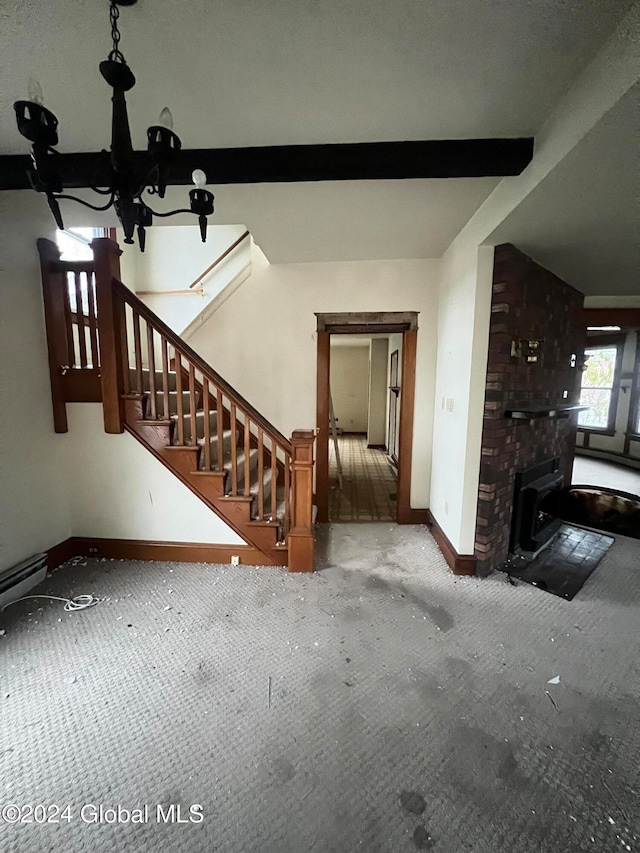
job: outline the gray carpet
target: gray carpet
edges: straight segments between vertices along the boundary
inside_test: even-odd
[[[525,585],[511,587],[501,574],[483,580],[452,577],[425,528],[353,524],[323,529],[320,551],[325,569],[312,576],[291,576],[281,569],[105,561],[63,567],[46,583],[46,591],[66,595],[90,592],[107,599],[88,611],[64,614],[60,602],[22,602],[1,614],[1,768],[2,804],[71,804],[69,823],[0,827],[2,851],[220,851],[224,853],[385,852],[432,850],[442,853],[560,853],[639,850],[640,726],[638,713],[640,656],[640,542],[619,538],[572,603]],[[82,804],[149,808],[149,823],[115,825],[82,823]],[[158,824],[156,805],[180,804],[184,820],[191,804],[203,805],[202,823]]]

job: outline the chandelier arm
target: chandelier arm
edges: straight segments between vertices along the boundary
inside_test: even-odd
[[[167,212],[157,212],[150,208],[149,205],[140,198],[140,200],[144,205],[145,207],[149,209],[154,217],[169,217],[177,214],[181,214],[185,213],[189,214],[193,214],[193,211],[190,209],[178,209]]]
[[[55,199],[71,200],[76,202],[95,211],[99,211],[100,212],[105,211],[113,205],[115,195],[111,192],[111,196],[107,204],[103,206],[95,206],[75,196],[62,194],[52,194]]]

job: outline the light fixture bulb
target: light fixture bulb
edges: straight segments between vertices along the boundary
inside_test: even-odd
[[[28,99],[39,104],[43,105],[43,92],[40,83],[36,77],[30,76],[27,89],[28,93]]]
[[[164,107],[161,111],[159,117],[158,124],[165,127],[169,130],[173,130],[173,119],[171,111],[168,107]]]
[[[202,189],[206,185],[207,179],[206,175],[204,171],[200,169],[195,169],[192,174],[192,179],[194,183],[198,189]]]

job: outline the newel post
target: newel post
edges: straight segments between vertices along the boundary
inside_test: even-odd
[[[122,433],[124,429],[124,405],[122,396],[124,389],[124,382],[122,352],[122,325],[120,315],[121,304],[117,298],[112,284],[113,278],[120,280],[120,260],[121,250],[116,242],[108,238],[95,238],[91,245],[93,249],[97,307],[97,320],[100,350],[100,370],[105,433]]]
[[[314,550],[313,523],[313,451],[315,436],[314,430],[295,430],[292,435],[291,441],[292,449],[292,524],[288,539],[288,560],[289,570],[293,572],[313,572]]]
[[[39,237],[37,244],[40,259],[44,309],[54,424],[55,433],[68,433],[65,387],[62,369],[70,364],[67,330],[66,275],[57,263],[60,257],[60,251],[53,241]]]

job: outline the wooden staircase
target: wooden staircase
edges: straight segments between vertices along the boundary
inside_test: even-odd
[[[41,258],[55,431],[67,432],[66,402],[102,401],[106,431],[114,434],[127,430],[246,542],[262,552],[265,565],[288,565],[292,571],[310,571],[313,567],[312,500],[314,431],[298,430],[288,440],[243,398],[119,280],[119,248],[116,243],[104,237],[93,241],[94,264],[61,261],[56,245],[47,240],[37,241]]]

